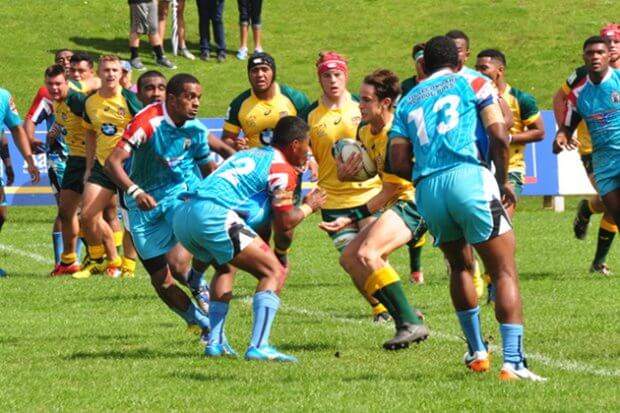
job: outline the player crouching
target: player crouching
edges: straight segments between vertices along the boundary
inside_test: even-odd
[[[304,203],[299,207],[294,207],[293,198],[297,182],[295,167],[305,166],[309,146],[308,125],[298,117],[288,116],[281,119],[275,128],[271,145],[238,152],[200,183],[194,191],[186,194],[187,202],[176,211],[173,222],[174,233],[179,241],[197,258],[205,262],[210,262],[221,268],[232,265],[250,273],[259,280],[253,300],[253,324],[251,342],[245,354],[246,360],[269,360],[287,362],[298,361],[295,357],[282,353],[269,344],[270,331],[281,300],[275,293],[279,278],[284,269],[270,248],[235,211],[255,195],[264,192],[269,193],[275,228],[286,231],[295,227],[306,217],[320,208],[327,198],[322,191],[312,191],[304,199]],[[224,326],[232,293],[232,281],[225,273],[218,273],[212,282],[209,319],[211,328],[205,354],[210,357],[227,356],[236,356],[224,333]]]

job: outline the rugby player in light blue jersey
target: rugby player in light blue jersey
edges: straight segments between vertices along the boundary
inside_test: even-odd
[[[5,126],[10,130],[14,140],[27,165],[27,169],[34,183],[38,182],[40,178],[39,172],[34,163],[30,146],[22,125],[22,120],[19,115],[12,96],[7,90],[0,88],[0,135]],[[3,185],[4,185],[2,173],[2,169],[0,166],[0,231],[6,219],[6,203]],[[5,276],[6,272],[0,268],[0,276]]]
[[[196,78],[187,74],[179,74],[170,79],[166,87],[166,102],[155,102],[138,113],[126,128],[123,138],[106,161],[105,171],[127,195],[129,226],[136,249],[145,268],[151,277],[151,282],[160,298],[189,325],[198,324],[206,334],[209,325],[207,315],[202,312],[176,283],[171,274],[170,262],[179,262],[185,264],[187,269],[175,269],[175,273],[188,273],[190,255],[177,241],[172,230],[172,218],[175,210],[182,202],[177,196],[195,185],[201,177],[192,172],[197,166],[203,175],[208,174],[214,166],[208,160],[210,150],[208,142],[209,130],[196,118],[202,93],[202,87]],[[132,157],[129,175],[124,168],[124,162]],[[180,261],[178,256],[186,256]]]
[[[502,336],[504,363],[500,373],[500,380],[544,380],[528,370],[523,350],[523,325],[522,306],[514,257],[515,242],[511,224],[502,203],[510,204],[515,202],[515,194],[507,181],[508,135],[505,123],[490,82],[478,77],[472,80],[454,72],[458,65],[458,53],[454,42],[449,37],[439,36],[428,41],[424,51],[426,72],[430,75],[398,104],[390,136],[390,163],[394,172],[400,176],[412,180],[416,188],[416,203],[438,245],[449,262],[451,271],[450,290],[453,303],[469,347],[464,359],[467,367],[475,371],[488,371],[490,366],[488,351],[481,334],[478,300],[472,280],[473,262],[470,244],[478,251],[497,288],[496,314]],[[475,142],[475,131],[479,116],[490,138],[490,153],[496,169],[495,179],[489,170],[483,166],[479,158]]]
[[[267,194],[275,230],[287,231],[292,229],[306,217],[320,208],[327,198],[323,191],[315,190],[306,195],[300,208],[294,205],[294,195],[297,184],[297,173],[295,168],[306,164],[309,145],[308,125],[301,119],[293,116],[286,116],[279,121],[274,130],[271,146],[259,147],[238,152],[200,183],[196,189],[183,195],[189,200],[175,212],[173,228],[176,237],[194,256],[202,261],[212,263],[217,267],[233,266],[250,273],[259,280],[253,300],[254,319],[250,344],[245,354],[246,360],[270,360],[286,362],[295,362],[297,358],[277,351],[269,342],[271,327],[280,303],[276,290],[285,269],[270,248],[248,224],[254,217],[246,215],[245,219],[237,212],[253,198],[260,203],[260,194]],[[224,325],[232,292],[232,278],[216,274],[211,285],[210,319],[211,329],[205,355],[210,357],[237,356],[224,335]],[[257,211],[261,208],[249,209]]]
[[[588,74],[588,79],[580,86],[572,89],[568,97],[568,106],[566,116],[563,124],[558,131],[554,147],[556,152],[563,149],[571,150],[576,148],[579,144],[573,133],[580,121],[584,120],[590,133],[592,141],[592,156],[594,176],[597,189],[607,210],[612,216],[616,224],[620,223],[620,70],[610,68],[610,46],[609,39],[598,36],[592,36],[585,41],[583,47],[583,57]]]

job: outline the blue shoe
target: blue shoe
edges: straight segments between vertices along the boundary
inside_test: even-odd
[[[234,358],[238,355],[236,351],[232,348],[228,342],[222,344],[216,343],[211,343],[207,344],[204,353],[206,357],[230,357]]]
[[[209,307],[210,295],[208,286],[205,285],[195,290],[192,289],[192,294],[200,310],[208,317],[209,311]]]
[[[236,54],[237,59],[242,60],[243,60],[247,59],[248,55],[248,49],[246,48],[239,48]]]
[[[4,271],[4,270],[0,268],[0,277],[6,277],[7,275],[6,271]]]
[[[245,359],[249,361],[255,360],[262,361],[268,361],[291,362],[297,362],[298,360],[296,357],[285,354],[278,351],[272,346],[264,346],[260,348],[257,348],[253,346],[249,346],[245,354]]]

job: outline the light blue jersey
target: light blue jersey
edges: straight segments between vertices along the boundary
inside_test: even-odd
[[[182,126],[177,127],[167,114],[164,103],[159,102],[148,106],[138,113],[126,129],[119,146],[133,154],[130,169],[130,177],[134,182],[158,201],[169,196],[175,196],[193,186],[200,178],[194,171],[197,165],[207,164],[210,151],[208,144],[208,129],[197,119],[186,121]],[[128,200],[128,207],[132,208],[132,200]]]
[[[573,130],[582,119],[585,121],[591,136],[593,150],[592,155],[594,174],[599,193],[602,196],[620,187],[620,70],[610,69],[599,84],[592,83],[589,78],[582,86],[573,89],[567,98],[569,107],[565,121],[565,125]]]
[[[405,137],[411,140],[415,163],[411,179],[415,184],[421,179],[441,171],[447,170],[466,163],[480,165],[479,152],[476,146],[476,131],[479,125],[478,112],[495,101],[492,85],[483,78],[477,76],[470,79],[447,70],[441,70],[423,81],[398,103],[389,138]]]
[[[0,88],[0,130],[2,125],[6,126],[7,128],[11,129],[22,124],[22,119],[21,119],[14,103],[14,101],[10,93],[6,89]]]
[[[175,211],[184,202],[177,196],[191,187],[195,187],[200,178],[194,171],[197,165],[207,164],[209,158],[208,129],[197,119],[187,121],[178,128],[167,114],[164,103],[154,103],[137,114],[127,128],[118,146],[132,154],[129,174],[133,182],[156,199],[157,205],[153,210],[143,211],[138,208],[133,197],[124,197],[128,208],[128,219],[131,232],[137,251],[144,260],[163,255],[172,249],[177,243],[172,227],[172,222]]]

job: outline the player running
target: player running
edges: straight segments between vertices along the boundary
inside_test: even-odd
[[[449,262],[451,271],[450,290],[453,303],[469,347],[464,359],[467,367],[475,371],[488,371],[490,366],[488,351],[481,334],[478,300],[472,280],[473,260],[470,244],[474,246],[489,272],[497,289],[495,312],[502,336],[504,363],[500,373],[500,380],[545,380],[528,369],[523,350],[523,318],[516,266],[514,258],[515,240],[509,219],[501,201],[510,204],[516,201],[511,185],[507,182],[508,136],[501,109],[495,98],[491,83],[479,78],[469,80],[455,73],[458,66],[458,52],[453,40],[439,35],[427,42],[424,52],[426,70],[430,77],[398,104],[390,136],[391,144],[389,152],[392,169],[400,176],[410,178],[416,187],[416,203],[438,245]],[[495,178],[479,159],[474,138],[479,115],[490,138],[490,153],[496,169]]]
[[[410,343],[424,340],[429,334],[421,319],[408,302],[398,274],[387,261],[388,255],[405,244],[414,244],[423,239],[426,230],[426,226],[414,203],[414,190],[411,182],[391,174],[387,162],[386,150],[388,141],[388,132],[392,126],[394,105],[400,94],[399,79],[393,72],[385,69],[375,71],[365,77],[360,90],[360,102],[359,106],[363,122],[358,130],[357,139],[363,144],[371,158],[375,161],[382,184],[381,191],[367,202],[366,206],[369,213],[382,212],[377,220],[363,228],[341,253],[340,264],[359,285],[363,285],[367,295],[374,297],[387,308],[396,326],[396,336],[383,344],[386,350],[397,350],[408,347]],[[357,221],[356,216],[338,218],[334,221],[321,223],[319,227],[330,232],[337,231]],[[340,180],[349,181],[361,168],[361,157],[357,156],[350,161],[352,175],[346,176],[339,175]]]
[[[554,146],[556,152],[562,150],[574,150],[579,144],[573,133],[580,121],[584,120],[591,135],[592,143],[592,158],[593,170],[596,186],[606,208],[616,223],[620,221],[620,71],[610,67],[610,47],[608,39],[598,36],[592,36],[585,41],[583,47],[583,57],[588,74],[587,81],[580,87],[573,89],[568,96],[568,105],[565,120],[558,131]]]
[[[380,192],[381,182],[378,176],[362,182],[343,182],[338,177],[338,165],[342,168],[344,164],[332,156],[333,144],[340,139],[354,138],[361,119],[361,115],[358,102],[347,89],[348,67],[345,57],[338,53],[330,51],[321,53],[316,63],[317,74],[322,91],[321,97],[309,107],[306,117],[310,130],[310,144],[315,158],[319,165],[318,186],[327,193],[327,200],[321,211],[322,221],[331,222],[340,217],[358,216],[359,219],[340,230],[329,234],[336,249],[341,253],[355,237],[361,229],[375,220],[366,207],[367,202]],[[375,298],[367,294],[363,284],[356,283],[354,278],[355,286],[371,305],[374,321],[389,320],[388,310]]]
[[[590,272],[610,275],[611,271],[607,265],[606,260],[614,239],[619,230],[610,214],[606,210],[598,193],[589,199],[583,199],[579,202],[573,225],[574,234],[577,239],[584,240],[587,235],[587,231],[592,214],[603,214],[600,221],[595,255],[590,267]],[[566,109],[567,98],[572,89],[583,86],[587,79],[587,70],[585,66],[581,66],[574,71],[556,93],[553,100],[554,114],[558,125],[562,124]],[[592,145],[591,138],[585,123],[583,121],[577,126],[576,135],[579,142],[578,151],[584,168],[593,187],[596,188],[592,165]],[[610,64],[612,68],[620,69],[620,27],[616,24],[607,24],[601,30],[600,35],[610,41]]]
[[[260,147],[237,153],[199,184],[195,191],[186,194],[189,199],[174,215],[174,232],[179,241],[195,256],[205,262],[212,262],[219,267],[229,264],[248,272],[259,280],[253,300],[253,324],[251,342],[245,354],[246,360],[269,360],[285,362],[296,362],[297,358],[280,352],[268,343],[271,327],[281,301],[275,291],[284,268],[270,248],[235,211],[256,194],[267,193],[271,201],[274,224],[278,230],[286,231],[295,227],[306,217],[320,208],[325,200],[325,194],[319,190],[312,191],[304,199],[301,207],[295,207],[293,201],[297,180],[296,169],[306,164],[309,147],[308,127],[302,119],[292,116],[288,116],[281,119],[275,127],[270,147]],[[228,342],[224,333],[224,326],[232,293],[232,281],[226,277],[216,276],[212,282],[210,312],[211,331],[205,353],[209,357],[236,356],[235,352]]]
[[[109,215],[117,215],[116,184],[103,172],[103,164],[122,136],[125,127],[143,106],[136,95],[120,86],[120,78],[123,73],[119,57],[111,55],[105,55],[100,58],[98,72],[102,85],[98,91],[88,96],[85,103],[83,127],[85,128],[86,148],[86,168],[82,210],[80,215],[82,227],[87,244],[89,256],[88,262],[80,271],[73,274],[73,278],[84,279],[94,274],[103,273],[112,278],[121,277],[123,261],[117,252],[117,247],[122,244],[123,232],[117,217],[110,224],[103,219],[103,211],[109,208]]]

